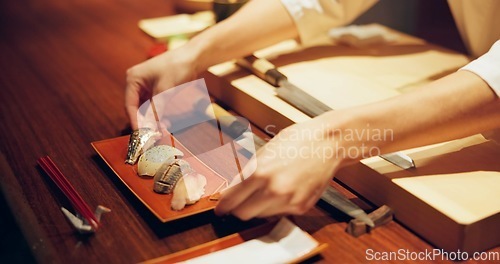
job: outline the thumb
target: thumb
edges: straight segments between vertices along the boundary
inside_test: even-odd
[[[139,88],[137,84],[131,83],[127,83],[127,85],[125,95],[125,109],[129,119],[131,127],[134,130],[138,129],[138,124],[137,117],[138,109],[140,101],[139,96]]]

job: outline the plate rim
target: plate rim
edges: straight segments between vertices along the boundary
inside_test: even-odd
[[[134,190],[117,172],[114,168],[99,150],[97,145],[122,138],[128,137],[130,136],[125,135],[101,140],[93,141],[90,143],[95,151],[99,156],[113,172],[118,179],[126,186],[128,190],[132,192],[136,198],[140,200],[143,205],[147,207],[149,211],[155,215],[162,223],[166,223],[172,221],[198,214],[209,211],[215,208],[217,201],[212,200],[209,198],[220,192],[221,188],[225,185],[229,185],[228,181],[211,168],[204,163],[195,156],[190,153],[192,157],[196,159],[203,164],[207,168],[224,181],[220,186],[218,186],[214,193],[201,198],[210,201],[214,201],[213,205],[210,205],[194,211],[188,213],[166,218],[158,214],[141,196],[137,194]],[[190,151],[183,145],[179,141],[175,141],[180,144],[188,151]]]

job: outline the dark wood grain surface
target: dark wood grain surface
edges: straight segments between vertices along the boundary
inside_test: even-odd
[[[255,220],[244,223],[230,217],[220,218],[208,212],[190,218],[163,224],[129,192],[91,148],[90,142],[121,136],[129,124],[123,106],[126,69],[146,59],[148,50],[154,45],[153,41],[137,28],[139,19],[169,15],[175,12],[172,3],[166,0],[70,0],[17,0],[13,1],[0,1],[0,109],[1,189],[10,207],[9,213],[13,215],[37,261],[44,263],[135,263],[192,247],[263,223],[268,220]],[[355,238],[345,233],[347,217],[320,204],[304,215],[291,217],[299,226],[310,233],[318,240],[329,244],[329,249],[311,261],[327,263],[365,262],[367,248],[377,251],[395,251],[402,249],[417,252],[432,250],[431,246],[395,222],[379,228],[370,234]],[[69,205],[66,198],[36,165],[36,159],[44,155],[50,155],[87,202],[93,206],[104,204],[113,210],[102,218],[103,227],[93,236],[78,236],[58,208]],[[335,186],[350,196],[355,197],[341,187]],[[359,200],[354,199],[366,208],[371,209]]]

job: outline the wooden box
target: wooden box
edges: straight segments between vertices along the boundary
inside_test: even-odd
[[[377,157],[366,160],[359,164],[345,168],[336,175],[337,180],[378,206],[386,204],[395,210],[396,219],[437,247],[452,252],[459,250],[470,252],[485,250],[500,245],[500,147],[478,135],[470,138],[406,151],[416,161],[417,169],[404,171]],[[339,45],[324,46],[300,50],[294,41],[288,41],[258,52],[255,56],[268,58],[295,84],[334,109],[339,109],[377,101],[401,94],[456,70],[468,62],[466,56],[441,48],[414,37],[391,31],[398,36],[395,42],[357,48]],[[281,129],[296,122],[306,121],[309,117],[275,96],[273,87],[230,62],[211,67],[205,77],[210,94],[270,134],[275,134]]]

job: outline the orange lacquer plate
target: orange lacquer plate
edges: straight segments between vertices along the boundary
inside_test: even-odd
[[[125,164],[125,159],[127,152],[129,136],[123,136],[115,138],[93,142],[91,144],[95,150],[112,170],[116,175],[145,206],[156,216],[163,222],[167,222],[196,214],[210,210],[214,208],[217,201],[210,199],[210,196],[217,193],[228,185],[228,181],[196,157],[181,144],[170,140],[161,140],[161,144],[173,145],[185,153],[184,159],[188,161],[193,169],[202,174],[207,178],[207,185],[205,188],[205,196],[195,204],[186,206],[183,210],[177,211],[170,209],[172,194],[158,194],[153,191],[153,178],[138,177],[137,172],[137,165],[133,165]]]

